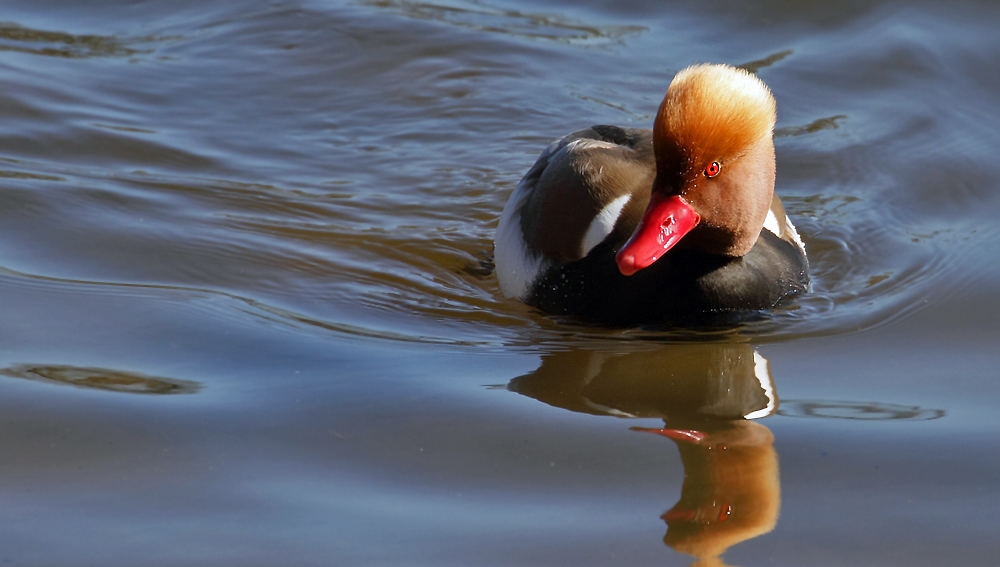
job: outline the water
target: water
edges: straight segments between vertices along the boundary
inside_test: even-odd
[[[996,5],[984,2],[855,2],[842,4],[597,2],[226,1],[78,2],[6,0],[0,17],[0,421],[1,561],[13,565],[825,565],[994,565],[1000,519],[997,317],[1000,109]],[[778,101],[778,188],[810,251],[814,291],[762,320],[727,329],[601,329],[547,317],[501,297],[490,269],[492,231],[508,194],[541,149],[556,136],[597,123],[647,127],[674,71],[701,60],[749,65],[770,85]]]

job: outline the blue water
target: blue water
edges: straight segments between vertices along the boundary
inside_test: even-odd
[[[994,565],[1000,549],[998,366],[1000,164],[1000,77],[995,5],[981,2],[755,3],[558,2],[114,1],[95,6],[64,0],[8,0],[0,14],[0,435],[0,563],[15,565],[823,565]],[[507,196],[544,146],[564,133],[598,123],[648,127],[673,72],[702,60],[749,66],[771,87],[778,102],[778,189],[810,252],[813,292],[759,321],[722,329],[602,329],[553,318],[502,298],[491,270],[492,233]],[[709,435],[701,446],[633,428],[698,431]],[[669,510],[696,518],[686,524],[660,518]]]

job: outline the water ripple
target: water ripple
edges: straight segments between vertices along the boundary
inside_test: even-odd
[[[77,59],[100,57],[131,57],[153,53],[154,48],[140,48],[134,46],[162,41],[169,38],[147,37],[125,37],[79,34],[33,29],[10,22],[0,22],[0,52],[9,51],[37,55]]]
[[[647,31],[646,27],[625,25],[592,25],[559,15],[524,12],[494,7],[484,2],[474,0],[456,1],[450,3],[440,2],[424,2],[408,0],[369,0],[364,4],[415,19],[432,20],[478,31],[498,33],[533,39],[539,39],[571,44],[596,45],[619,42],[625,37]]]

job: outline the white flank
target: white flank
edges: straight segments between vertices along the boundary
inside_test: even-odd
[[[766,358],[754,350],[754,357],[755,365],[754,372],[768,400],[766,407],[760,409],[745,415],[745,419],[756,419],[768,416],[774,413],[777,408],[778,399],[774,389],[773,380],[769,368],[769,364]]]
[[[494,238],[494,258],[497,276],[501,291],[505,297],[526,301],[534,281],[543,270],[544,259],[530,252],[525,242],[521,228],[520,210],[528,191],[523,180],[517,187],[504,207]]]
[[[596,246],[602,242],[612,231],[624,207],[628,202],[632,195],[628,194],[618,197],[606,205],[591,222],[585,234],[581,244],[581,257],[585,257]]]

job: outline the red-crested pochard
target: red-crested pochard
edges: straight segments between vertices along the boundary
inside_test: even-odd
[[[808,278],[804,246],[774,190],[775,170],[773,131],[776,118],[775,100],[763,82],[745,70],[723,65],[694,65],[677,73],[656,115],[653,131],[602,125],[574,132],[548,146],[521,181],[504,208],[495,237],[496,271],[502,293],[548,312],[611,324],[630,324],[698,318],[713,312],[750,312],[774,308],[781,300],[807,290]]]

